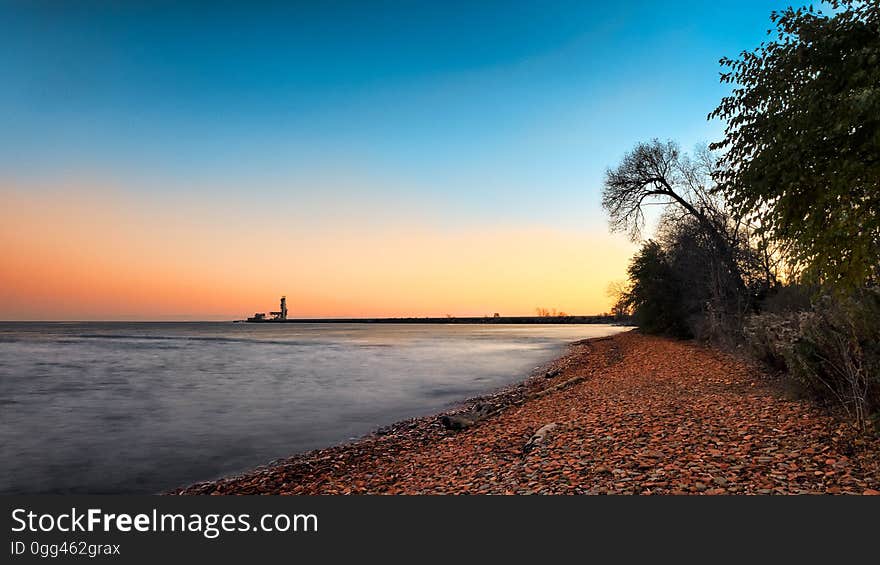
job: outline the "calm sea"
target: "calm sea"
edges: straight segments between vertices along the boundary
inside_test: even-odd
[[[151,493],[239,472],[284,456],[349,440],[401,419],[433,413],[474,396],[525,378],[538,366],[557,356],[569,341],[612,334],[627,329],[604,325],[442,325],[157,323],[0,323],[0,493]]]

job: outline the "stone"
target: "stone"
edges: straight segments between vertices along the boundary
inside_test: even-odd
[[[527,453],[539,445],[545,442],[548,435],[556,429],[557,425],[556,423],[548,423],[537,430],[531,437],[523,447],[523,452]]]
[[[460,430],[465,429],[473,425],[476,421],[475,419],[466,415],[444,415],[441,419],[442,424],[446,429],[453,430]]]

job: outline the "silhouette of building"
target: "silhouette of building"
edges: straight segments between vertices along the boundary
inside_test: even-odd
[[[280,310],[276,311],[270,312],[272,319],[279,320],[286,320],[288,311],[286,304],[286,296],[282,296],[280,300]]]
[[[255,322],[266,321],[282,321],[287,319],[288,311],[286,301],[286,296],[282,296],[280,300],[280,307],[279,311],[270,311],[268,319],[266,313],[255,313],[253,317],[247,319],[247,321]]]

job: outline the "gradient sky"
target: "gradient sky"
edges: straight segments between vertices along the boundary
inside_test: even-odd
[[[770,12],[786,2],[717,0],[684,2],[314,2],[310,3],[54,2],[0,1],[0,254],[0,320],[231,319],[275,308],[278,296],[287,293],[292,316],[331,316],[532,314],[537,306],[590,315],[608,309],[607,284],[622,279],[635,246],[619,235],[610,235],[599,202],[603,172],[637,142],[655,137],[676,139],[686,148],[719,138],[722,125],[705,119],[726,91],[718,81],[718,59],[754,47],[765,38]]]

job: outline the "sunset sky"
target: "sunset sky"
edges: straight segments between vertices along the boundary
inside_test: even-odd
[[[607,284],[622,279],[634,245],[621,235],[610,235],[599,202],[603,173],[637,142],[655,137],[676,139],[686,148],[719,138],[722,127],[705,119],[726,91],[718,82],[718,59],[756,46],[765,36],[769,13],[785,2],[719,0],[712,2],[380,2],[244,3],[124,2],[0,2],[0,255],[0,320],[224,320],[273,309],[284,293],[294,317],[532,314],[538,306],[591,315],[608,309]]]

